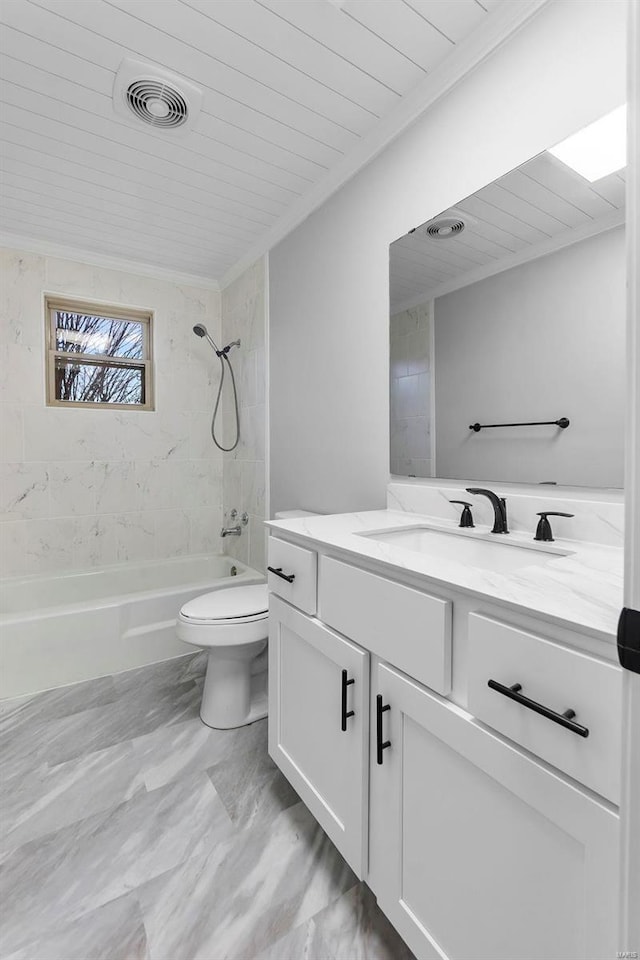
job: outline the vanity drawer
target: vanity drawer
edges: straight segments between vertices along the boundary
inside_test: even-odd
[[[319,617],[327,624],[421,683],[444,695],[451,690],[451,654],[452,606],[449,602],[336,560],[322,556],[320,563],[319,588]]]
[[[268,589],[286,600],[299,609],[311,615],[316,613],[317,583],[317,556],[315,552],[274,537],[270,536],[268,546],[268,567],[282,571],[279,575],[268,570]],[[291,582],[284,578],[293,577]]]
[[[603,796],[617,804],[620,792],[622,672],[619,667],[479,614],[470,614],[469,619],[469,663],[468,708],[476,717]],[[574,711],[573,722],[588,730],[586,737],[564,727],[553,719],[489,686],[490,679],[508,689],[519,683],[522,689],[514,692],[561,716],[568,710]]]

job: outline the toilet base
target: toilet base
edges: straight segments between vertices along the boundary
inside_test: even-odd
[[[203,715],[201,709],[200,717],[203,723],[213,729],[236,729],[242,726],[251,724],[268,716],[268,699],[266,694],[261,694],[252,705],[247,717],[239,723],[223,727],[219,725],[215,726],[207,721]]]
[[[231,729],[252,723],[267,716],[266,672],[252,674],[251,663],[248,659],[228,658],[220,657],[220,650],[209,652],[200,713],[200,717],[205,724],[215,729]]]

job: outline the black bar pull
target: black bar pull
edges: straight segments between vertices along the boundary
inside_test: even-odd
[[[355,715],[355,710],[347,711],[347,688],[355,683],[355,678],[347,679],[347,670],[342,668],[341,675],[341,728],[344,733],[347,729],[347,719]]]
[[[585,738],[589,737],[589,729],[573,721],[576,715],[574,710],[570,708],[561,714],[521,694],[522,685],[518,683],[508,686],[489,678],[488,687],[504,695],[525,707],[560,725],[581,737]]]
[[[266,569],[270,572],[276,575],[287,582],[292,583],[295,579],[295,575],[290,573],[290,575],[283,573],[283,567],[275,568],[269,565]]]
[[[379,693],[376,698],[377,730],[377,764],[382,766],[383,760],[383,750],[391,746],[391,741],[383,741],[383,713],[391,709],[389,704],[383,705],[383,697]]]

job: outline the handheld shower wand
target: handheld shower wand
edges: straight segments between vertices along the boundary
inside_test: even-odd
[[[220,350],[203,324],[197,324],[193,327],[193,331],[198,337],[206,338],[219,359],[221,366],[221,375],[211,423],[211,435],[216,446],[224,452],[230,452],[236,448],[239,442],[240,434],[239,406],[235,378],[232,366],[227,354],[233,346],[240,346],[240,339],[233,341]],[[226,447],[219,442],[216,435],[216,420],[221,400],[225,374],[225,363],[228,365],[232,384],[235,410],[236,430],[236,438],[232,446]]]

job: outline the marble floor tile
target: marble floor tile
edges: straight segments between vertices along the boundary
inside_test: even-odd
[[[116,698],[115,686],[113,677],[108,677],[77,683],[28,696],[0,701],[0,737],[17,735],[25,725],[31,729],[36,722],[46,723],[51,720],[62,718],[90,708],[113,702]]]
[[[267,755],[267,720],[234,730],[211,730],[198,719],[206,655],[196,654],[0,705],[0,823],[5,845],[0,847],[0,960],[366,960],[412,960],[411,954],[379,910],[371,893],[357,879]]]
[[[233,751],[237,742],[236,731],[214,730],[206,725],[198,718],[163,726],[148,734],[133,738],[132,745],[141,774],[148,789],[151,790],[195,772],[203,771],[222,760]]]
[[[198,717],[202,690],[198,681],[191,680],[174,686],[166,685],[141,684],[137,697],[133,686],[113,701],[57,719],[35,722],[32,726],[24,727],[13,735],[0,738],[0,767],[10,775],[35,768],[45,762],[54,765],[151,732],[162,726]]]
[[[372,892],[364,883],[360,883],[314,917],[314,922],[317,933],[321,938],[332,960],[415,960],[414,956],[395,929],[381,911]]]
[[[206,771],[235,825],[241,827],[263,820],[273,819],[280,811],[299,801],[298,796],[268,755],[267,743],[268,727],[266,719],[233,730],[217,730],[209,728],[198,719],[164,726],[150,734],[135,738],[132,743],[141,776],[146,786],[150,790],[197,771]]]
[[[74,921],[4,957],[3,960],[150,960],[145,929],[137,899],[132,893],[110,902]]]
[[[316,925],[313,919],[302,925],[297,926],[257,955],[251,960],[335,960]],[[342,960],[352,960],[346,957]]]
[[[181,864],[198,850],[221,846],[229,834],[231,826],[228,816],[206,774],[198,774],[150,793],[139,794],[126,802],[17,848],[0,865],[0,901],[4,905],[0,920],[0,943],[5,951],[72,921]]]
[[[45,765],[29,775],[0,780],[0,850],[9,850],[123,802],[145,788],[131,744],[127,742],[52,766]]]
[[[281,937],[292,927],[300,925],[356,884],[355,876],[303,804],[299,803],[282,813],[270,823],[249,828],[214,846],[209,853],[193,857],[178,868],[140,888],[138,892],[153,960],[247,960]]]
[[[204,679],[207,659],[203,651],[178,657],[115,674],[112,679],[118,698],[122,699],[129,695],[135,698],[146,691],[159,688],[174,688],[182,684],[186,684]]]
[[[254,960],[415,960],[413,954],[379,908],[373,895],[365,883],[360,882],[301,926],[295,928],[260,954]]]
[[[235,740],[235,749],[229,751],[213,765],[207,771],[216,790],[235,825],[239,828],[273,820],[280,812],[300,801],[298,795],[268,754],[268,724],[266,719],[238,730]]]

